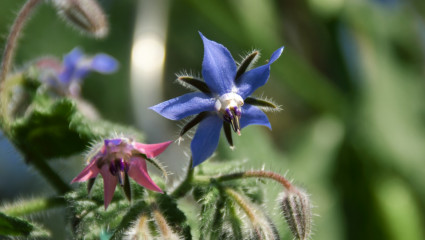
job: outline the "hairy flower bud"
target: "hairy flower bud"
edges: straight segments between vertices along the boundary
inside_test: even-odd
[[[153,237],[149,229],[148,223],[150,219],[149,219],[147,215],[143,214],[142,214],[131,229],[130,230],[130,231],[126,233],[125,237],[122,239],[129,240],[146,240],[153,239]]]
[[[312,218],[311,204],[309,198],[308,194],[301,190],[294,187],[283,193],[281,199],[281,207],[285,218],[291,231],[297,240],[298,239],[304,240],[309,239],[311,234]]]
[[[85,32],[98,38],[102,38],[106,36],[109,29],[107,20],[105,15],[102,9],[95,0],[53,0],[54,3],[59,10],[59,14],[63,16],[64,19],[72,25]]]
[[[166,218],[165,218],[159,210],[154,210],[153,213],[153,218],[158,228],[158,232],[160,236],[160,239],[179,240],[184,238],[181,236],[173,230],[167,222]]]

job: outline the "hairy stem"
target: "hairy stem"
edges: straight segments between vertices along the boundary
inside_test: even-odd
[[[19,37],[23,27],[26,21],[29,17],[32,11],[36,5],[42,1],[40,0],[28,0],[24,5],[18,14],[8,36],[4,50],[1,66],[0,79],[0,92],[2,92],[3,87],[5,79],[9,71],[14,55],[17,44],[17,41]]]
[[[63,198],[59,197],[53,197],[49,198],[36,198],[29,200],[20,201],[10,204],[5,204],[4,206],[0,207],[0,211],[8,215],[16,217],[23,216],[54,208],[60,206],[64,206],[66,202]]]
[[[192,188],[192,182],[194,178],[194,169],[192,166],[193,160],[191,156],[190,161],[190,162],[189,162],[187,174],[185,178],[174,191],[170,194],[173,198],[177,198],[184,197],[188,191],[190,191]]]
[[[268,171],[259,171],[251,170],[253,171],[240,172],[231,174],[223,175],[220,176],[215,178],[218,182],[225,181],[234,180],[244,178],[254,177],[263,178],[268,178],[276,181],[283,185],[287,190],[291,190],[294,191],[295,189],[291,183],[284,177],[274,172]]]

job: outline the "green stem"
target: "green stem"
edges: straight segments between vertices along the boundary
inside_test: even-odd
[[[291,183],[287,179],[280,175],[276,173],[268,171],[257,171],[253,170],[251,171],[241,172],[230,174],[220,176],[215,178],[215,180],[220,181],[218,182],[233,180],[244,178],[256,177],[261,178],[266,178],[274,180],[278,182],[282,185],[289,191],[294,191],[295,189]]]
[[[194,169],[192,166],[193,160],[191,156],[190,160],[186,177],[185,178],[180,184],[170,195],[174,198],[180,198],[185,196],[187,192],[191,190],[192,188],[194,177]]]
[[[4,50],[1,67],[0,78],[0,92],[2,92],[3,87],[5,79],[6,78],[11,66],[17,44],[17,41],[19,37],[23,27],[26,21],[29,17],[32,11],[36,5],[42,1],[40,0],[28,0],[21,9],[17,16],[8,36]]]
[[[0,212],[2,212],[10,216],[16,217],[23,216],[54,208],[60,206],[64,206],[66,202],[63,198],[59,197],[52,197],[50,198],[37,198],[25,201],[20,201],[5,205],[0,208]]]
[[[64,194],[70,191],[71,191],[71,187],[65,182],[63,180],[47,163],[47,162],[41,159],[37,158],[30,158],[28,162],[32,164],[50,184],[59,194]]]

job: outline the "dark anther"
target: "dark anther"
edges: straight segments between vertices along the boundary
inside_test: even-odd
[[[239,121],[241,116],[241,112],[238,107],[231,107],[233,108],[228,108],[226,109],[224,114],[223,115],[223,119],[231,125],[234,132],[236,132],[239,136],[240,134],[240,123]]]

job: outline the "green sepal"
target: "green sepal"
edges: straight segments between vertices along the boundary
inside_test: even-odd
[[[206,111],[207,112],[202,112],[197,115],[197,116],[192,119],[186,124],[183,127],[180,132],[179,136],[182,136],[188,131],[199,123],[207,117],[210,113]]]
[[[239,77],[249,69],[256,61],[255,61],[259,54],[259,52],[257,51],[253,51],[253,52],[249,54],[243,59],[238,67],[235,79],[235,83],[238,83]]]
[[[124,184],[122,187],[123,187],[123,190],[128,201],[131,201],[132,197],[130,183],[129,177],[127,173],[125,173]]]
[[[270,101],[269,101],[262,99],[252,97],[248,97],[244,100],[244,104],[245,103],[260,107],[265,108],[277,110],[279,110],[279,106]]]
[[[177,82],[181,84],[182,86],[187,87],[194,90],[198,90],[202,92],[207,94],[211,94],[211,91],[206,83],[200,79],[192,76],[181,76],[177,78]]]

